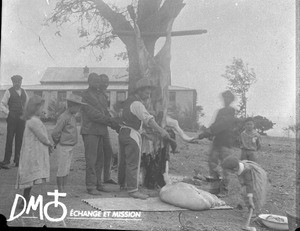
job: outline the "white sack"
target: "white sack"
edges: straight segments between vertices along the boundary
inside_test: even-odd
[[[212,208],[216,206],[220,206],[225,205],[225,202],[219,199],[219,198],[212,194],[203,190],[201,190],[190,184],[181,182],[174,184],[168,184],[163,187],[160,192],[160,197],[162,201],[179,207],[194,210],[204,210]]]

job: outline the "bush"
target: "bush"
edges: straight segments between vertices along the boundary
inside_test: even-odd
[[[49,103],[48,110],[48,116],[45,115],[41,117],[41,120],[44,122],[57,122],[58,117],[64,112],[66,108],[66,104],[64,103],[53,100]]]
[[[171,115],[172,118],[177,120],[179,124],[179,125],[183,130],[188,131],[195,132],[199,130],[200,126],[198,122],[199,118],[204,115],[202,106],[196,106],[195,110],[194,111],[191,105],[187,108],[184,109],[186,110],[182,110],[181,111],[180,106],[177,105],[169,109],[169,111]]]

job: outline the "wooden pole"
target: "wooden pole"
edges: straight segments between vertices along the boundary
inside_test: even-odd
[[[177,36],[195,35],[199,35],[202,34],[207,33],[207,30],[189,30],[185,31],[172,31],[171,34],[172,37]],[[141,32],[141,36],[153,36],[166,37],[167,35],[167,33],[165,32]],[[134,31],[117,31],[115,30],[111,33],[116,34],[119,36],[135,36],[135,35]]]

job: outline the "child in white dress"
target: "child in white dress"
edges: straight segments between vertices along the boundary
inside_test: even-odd
[[[26,121],[25,127],[18,171],[16,189],[24,189],[23,196],[28,203],[30,196],[30,192],[33,185],[40,184],[45,182],[49,182],[50,173],[49,152],[53,148],[53,144],[51,142],[48,137],[47,130],[42,122],[39,117],[42,112],[44,101],[40,96],[35,95],[30,98],[26,106],[23,114],[22,119]],[[23,203],[19,204],[19,208],[23,208]]]

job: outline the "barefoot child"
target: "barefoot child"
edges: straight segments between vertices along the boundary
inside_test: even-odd
[[[267,174],[261,166],[254,162],[246,160],[240,161],[235,157],[229,155],[222,163],[222,168],[227,170],[233,173],[237,174],[240,183],[243,188],[243,198],[245,203],[249,210],[251,209],[259,211],[265,203],[266,201],[268,182]]]
[[[20,158],[19,166],[18,170],[17,179],[16,189],[24,189],[23,197],[24,197],[27,203],[28,203],[30,196],[31,189],[33,185],[40,184],[45,182],[49,182],[50,172],[49,153],[49,149],[52,149],[53,146],[48,137],[47,130],[42,122],[39,117],[42,113],[44,101],[40,96],[35,95],[30,98],[26,106],[23,114],[22,119],[26,121]],[[19,208],[23,208],[24,205],[23,202],[19,204]]]
[[[79,112],[81,105],[87,105],[81,102],[81,97],[71,94],[67,99],[67,108],[65,112],[61,114],[54,129],[52,133],[52,138],[54,142],[57,147],[58,169],[57,174],[57,184],[59,192],[65,191],[65,187],[67,182],[67,177],[69,173],[73,152],[74,147],[78,141],[78,135],[75,114]]]
[[[261,145],[261,138],[260,136],[254,128],[255,126],[253,119],[253,118],[250,117],[245,120],[245,129],[240,135],[241,158],[241,160],[248,160],[252,161],[257,162],[257,159],[256,152],[260,149]]]

